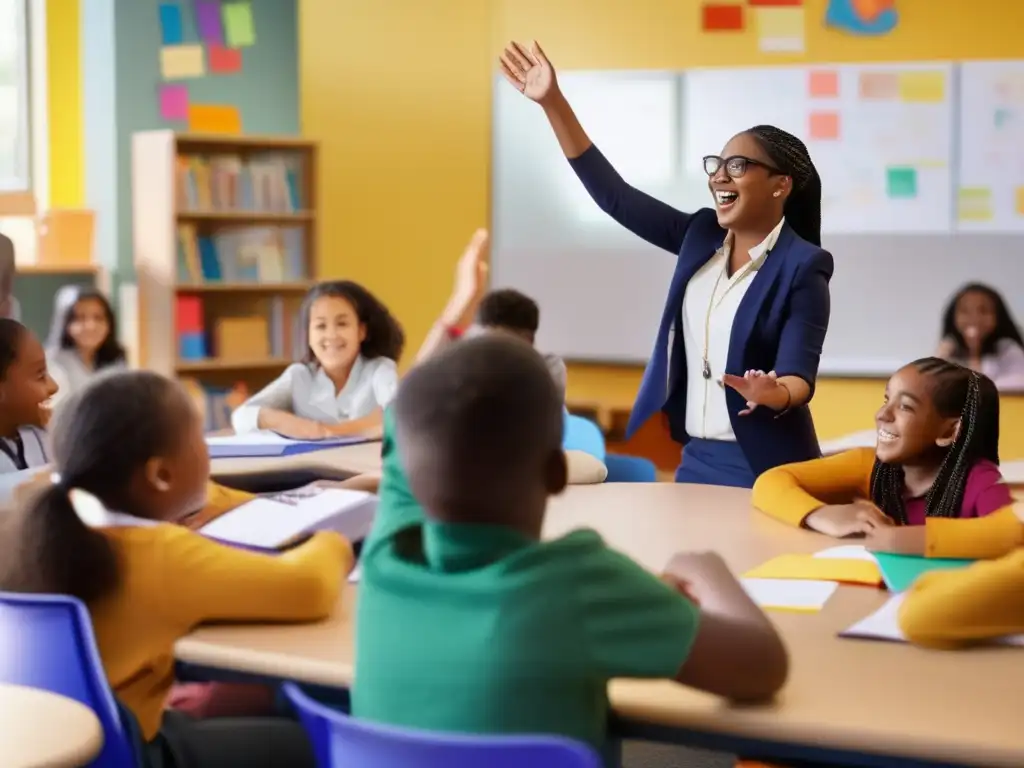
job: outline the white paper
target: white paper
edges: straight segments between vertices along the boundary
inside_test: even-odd
[[[838,587],[838,583],[829,581],[810,580],[746,578],[741,580],[742,586],[753,601],[763,608],[768,609],[811,611],[820,610]]]
[[[285,437],[275,432],[264,430],[236,435],[213,435],[205,437],[208,445],[278,445],[282,446],[311,441],[301,441]]]
[[[877,562],[873,554],[862,545],[843,545],[825,549],[818,552],[814,555],[815,558],[830,559],[863,560],[870,562]]]
[[[906,638],[900,630],[898,616],[900,608],[907,594],[900,593],[888,600],[879,610],[851,626],[839,635],[843,637],[871,639],[896,642],[906,642]],[[993,644],[999,645],[1024,646],[1024,635],[1015,635],[994,640]]]
[[[354,584],[359,583],[361,576],[361,565],[357,563],[356,565],[350,573],[348,577],[348,582]]]

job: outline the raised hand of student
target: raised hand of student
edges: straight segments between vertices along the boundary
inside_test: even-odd
[[[779,383],[775,372],[771,371],[767,373],[757,370],[748,370],[741,376],[730,374],[724,374],[720,383],[737,391],[746,400],[746,408],[740,411],[739,415],[748,415],[760,406],[766,406],[776,410],[784,410],[789,404],[791,399],[788,390],[784,385]]]
[[[532,101],[543,104],[547,99],[558,92],[557,78],[553,67],[537,42],[533,41],[529,48],[523,44],[512,41],[505,48],[499,60],[502,72],[508,82]]]
[[[924,556],[926,547],[926,526],[922,525],[915,526],[890,526],[874,528],[865,534],[865,547],[871,551],[898,554]]]
[[[860,535],[867,535],[877,529],[892,527],[895,522],[869,501],[859,499],[850,504],[838,505],[826,505],[809,514],[804,522],[806,527],[832,537],[839,538]]]
[[[463,329],[471,323],[481,299],[486,292],[488,284],[489,266],[488,262],[490,238],[488,230],[480,228],[475,232],[466,247],[456,266],[453,290],[443,316],[443,322],[451,328]]]

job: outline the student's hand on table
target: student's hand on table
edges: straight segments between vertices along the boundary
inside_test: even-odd
[[[788,389],[778,382],[776,373],[772,371],[766,373],[759,370],[748,370],[741,376],[730,374],[724,374],[720,383],[735,390],[745,399],[747,407],[738,414],[747,416],[760,406],[765,406],[778,410],[784,409],[791,398]]]
[[[666,572],[661,575],[661,580],[680,594],[685,597],[698,606],[700,605],[700,601],[695,594],[690,583],[685,580]]]
[[[823,506],[808,515],[804,522],[806,527],[829,536],[840,538],[857,535],[866,535],[875,530],[894,526],[894,522],[873,504],[865,500],[858,500],[850,504]]]
[[[453,290],[443,316],[443,321],[448,327],[462,329],[469,325],[488,286],[489,265],[488,260],[490,239],[489,232],[485,229],[478,229],[472,236],[456,266]]]
[[[918,526],[893,526],[873,529],[865,535],[865,547],[871,551],[907,555],[924,556],[926,548],[926,526],[920,525]]]
[[[559,92],[555,70],[537,42],[533,41],[530,47],[512,40],[505,48],[499,60],[502,72],[508,82],[526,97],[539,104],[543,104],[550,98]]]

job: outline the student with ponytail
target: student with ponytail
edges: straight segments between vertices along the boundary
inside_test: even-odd
[[[887,385],[884,401],[876,416],[877,444],[875,449],[855,449],[820,459],[775,468],[761,476],[753,488],[753,506],[778,519],[837,537],[860,535],[881,540],[889,526],[923,526],[930,521],[983,517],[1009,506],[1013,501],[998,469],[999,399],[994,385],[989,378],[957,364],[932,357],[916,360],[895,373]]]
[[[210,465],[200,420],[185,392],[177,384],[150,372],[115,372],[95,379],[65,402],[52,435],[57,482],[39,490],[24,507],[13,512],[0,534],[0,590],[71,595],[83,601],[89,609],[104,667],[115,695],[136,717],[146,744],[143,765],[164,768],[222,768],[258,765],[296,768],[315,765],[312,752],[301,726],[291,720],[270,718],[198,720],[163,706],[174,679],[174,643],[198,624],[211,621],[312,621],[327,616],[338,599],[342,575],[352,566],[352,550],[342,538],[325,532],[280,555],[263,554],[220,545],[178,524],[205,502]]]
[[[821,181],[803,142],[775,126],[756,126],[731,138],[720,153],[703,159],[715,208],[685,214],[627,184],[590,140],[558,86],[555,71],[539,45],[508,44],[500,59],[501,69],[512,86],[542,107],[562,150],[584,187],[602,210],[639,237],[678,256],[655,344],[627,427],[630,435],[659,410],[667,415],[672,437],[685,446],[676,481],[750,487],[759,474],[777,465],[819,457],[820,452],[809,409],[830,314],[829,281],[833,271],[833,257],[821,247]]]

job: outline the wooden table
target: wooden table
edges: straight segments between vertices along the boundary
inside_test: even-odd
[[[101,724],[91,709],[76,701],[47,691],[14,685],[0,684],[0,762],[5,768],[73,768],[89,763],[99,752],[103,744],[103,734]]]
[[[822,612],[815,614],[771,614],[792,653],[791,678],[776,704],[743,709],[667,681],[614,681],[609,691],[614,709],[624,719],[623,734],[785,759],[808,758],[808,747],[829,752],[811,756],[822,761],[841,759],[845,765],[879,765],[878,755],[885,756],[884,765],[978,765],[1020,768],[1024,763],[1024,733],[1020,726],[1024,712],[1024,653],[1017,649],[989,649],[955,653],[930,652],[899,644],[838,639],[835,634],[879,607],[887,596],[882,591],[864,587],[841,587]],[[678,550],[716,550],[738,574],[780,553],[810,553],[834,544],[833,539],[785,526],[749,509],[749,492],[730,489],[667,484],[609,484],[573,487],[552,502],[544,534],[554,537],[579,526],[593,526],[612,544],[656,572]],[[347,686],[352,680],[352,620],[356,589],[349,586],[335,615],[324,623],[300,626],[202,628],[178,644],[178,658],[197,665],[334,686]]]
[[[380,473],[382,467],[381,458],[381,442],[375,441],[286,456],[241,458],[220,458],[211,460],[211,478],[228,486],[257,491],[265,490],[262,486],[266,483],[275,486],[282,483],[294,487],[316,479],[343,480],[356,475]]]

